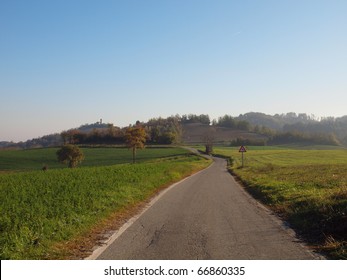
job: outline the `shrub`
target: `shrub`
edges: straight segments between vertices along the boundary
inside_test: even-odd
[[[58,161],[62,163],[68,163],[68,166],[71,168],[76,167],[79,163],[83,161],[84,157],[84,156],[82,152],[79,148],[78,146],[69,144],[68,145],[64,145],[61,149],[60,148],[57,152]]]

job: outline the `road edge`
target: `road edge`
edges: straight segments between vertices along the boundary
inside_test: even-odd
[[[164,195],[179,184],[205,171],[215,164],[214,160],[209,166],[183,179],[173,184],[161,191],[155,196],[146,204],[145,205],[141,211],[141,212],[132,217],[128,220],[118,229],[105,241],[101,242],[103,243],[95,249],[93,251],[88,257],[83,258],[83,260],[96,260],[101,254],[131,226],[135,222],[150,208]]]

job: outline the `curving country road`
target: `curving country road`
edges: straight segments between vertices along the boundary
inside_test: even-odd
[[[313,259],[318,258],[295,238],[291,230],[287,229],[279,219],[253,199],[241,188],[227,171],[225,160],[216,159],[210,167],[178,184],[169,190],[145,212],[123,233],[100,254],[96,259],[184,259],[274,259]]]

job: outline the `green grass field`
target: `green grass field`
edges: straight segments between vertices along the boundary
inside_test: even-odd
[[[289,221],[291,225],[319,250],[325,252],[332,258],[347,259],[347,149],[334,149],[324,150],[324,147],[311,147],[291,149],[280,147],[249,147],[245,155],[244,168],[241,168],[241,153],[238,152],[238,148],[221,148],[215,147],[214,153],[233,157],[232,172],[239,177],[251,193]]]
[[[59,148],[44,148],[40,149],[16,150],[0,150],[0,171],[18,171],[41,170],[44,165],[47,165],[49,169],[62,168],[66,168],[66,165],[60,164],[57,160],[56,152]],[[102,166],[126,163],[132,162],[132,155],[131,151],[123,147],[99,147],[95,148],[81,148],[85,156],[85,159],[79,167],[94,166]],[[181,148],[167,147],[150,147],[137,151],[137,162],[142,162],[158,158],[163,158],[178,155],[182,155],[187,153],[187,151]]]
[[[100,223],[116,215],[120,216],[151,196],[160,188],[183,178],[207,166],[211,162],[191,154],[186,149],[171,147],[155,147],[137,151],[137,164],[130,164],[132,157],[131,151],[125,148],[82,148],[86,160],[77,168],[71,169],[57,162],[56,155],[57,148],[38,149],[11,151],[0,151],[0,219],[0,259],[51,259],[70,258],[71,254],[66,244],[74,240],[80,241],[81,237],[88,236],[95,227],[104,227]],[[40,169],[46,164],[50,168],[45,172]]]

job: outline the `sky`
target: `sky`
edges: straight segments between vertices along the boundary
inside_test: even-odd
[[[347,115],[347,1],[343,0],[241,0],[54,0],[0,0],[0,141],[23,141],[101,120],[121,127],[155,117],[166,117],[177,114],[208,114],[212,119],[227,114],[234,116],[252,111],[270,114],[291,112],[313,114],[318,117]]]

